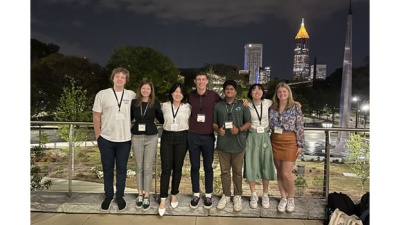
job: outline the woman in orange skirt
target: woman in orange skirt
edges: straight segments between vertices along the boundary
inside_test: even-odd
[[[271,139],[274,161],[277,172],[277,176],[278,184],[281,196],[281,199],[278,205],[278,212],[293,212],[295,208],[294,199],[294,180],[292,174],[292,170],[296,160],[304,146],[304,132],[303,117],[301,107],[295,104],[290,87],[285,83],[279,83],[276,88],[273,98],[273,103],[269,110],[270,122],[270,126],[272,130]]]

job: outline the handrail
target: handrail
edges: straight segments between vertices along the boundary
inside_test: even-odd
[[[323,194],[327,200],[329,192],[329,182],[330,160],[330,133],[333,132],[345,131],[356,132],[368,132],[371,130],[368,128],[343,128],[333,127],[329,128],[313,127],[304,127],[304,131],[324,131],[325,135],[325,152],[324,173],[324,177]],[[68,196],[72,196],[72,173],[73,167],[73,150],[72,145],[73,125],[85,125],[89,127],[93,127],[93,122],[63,121],[31,121],[31,126],[39,126],[42,130],[44,125],[69,125],[70,129],[69,130],[69,165],[68,192]],[[162,124],[156,124],[156,126],[162,128]],[[157,167],[157,161],[156,164]]]

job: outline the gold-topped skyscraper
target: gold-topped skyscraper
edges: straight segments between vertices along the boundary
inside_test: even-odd
[[[293,80],[304,80],[309,78],[309,74],[310,70],[309,65],[309,36],[306,29],[304,25],[304,18],[302,18],[302,21],[301,26],[295,38],[294,60],[293,67]]]

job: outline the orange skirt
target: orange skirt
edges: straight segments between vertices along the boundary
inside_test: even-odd
[[[274,159],[278,159],[279,160],[295,162],[297,158],[296,155],[297,149],[296,134],[293,132],[283,132],[282,134],[278,134],[273,132],[271,134],[271,140],[273,152],[273,155]]]

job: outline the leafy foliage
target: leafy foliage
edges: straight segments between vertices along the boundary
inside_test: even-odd
[[[63,92],[63,87],[71,87],[71,79],[75,80],[77,86],[81,86],[83,90],[87,90],[87,94],[90,99],[94,99],[94,97],[99,90],[109,86],[108,78],[105,74],[105,71],[97,64],[91,64],[87,59],[70,56],[65,56],[61,54],[51,54],[39,60],[31,62],[31,116],[34,116],[44,111],[49,114],[53,114],[57,107],[59,98]]]
[[[60,98],[59,102],[59,106],[57,106],[55,116],[54,116],[57,121],[91,121],[92,110],[91,112],[92,101],[88,98],[86,90],[83,90],[81,86],[75,86],[76,84],[75,80],[72,77],[71,82],[71,87],[63,87],[63,93]],[[74,143],[88,139],[87,138],[88,130],[86,127],[81,127],[81,128],[74,126],[73,144]],[[69,126],[65,125],[59,125],[59,135],[64,139],[69,141]]]
[[[358,134],[351,133],[349,139],[345,141],[348,148],[348,162],[355,173],[360,179],[363,187],[365,183],[369,176],[370,166],[370,150],[369,141]]]
[[[115,49],[106,67],[110,72],[117,67],[124,67],[130,71],[130,77],[128,83],[126,84],[126,88],[136,91],[142,80],[146,78],[153,82],[158,100],[163,101],[168,100],[168,91],[172,84],[178,80],[179,71],[178,70],[170,59],[159,52],[149,47],[122,46]]]
[[[45,171],[42,171],[42,169],[40,166],[36,165],[36,162],[42,158],[45,154],[43,152],[46,148],[45,144],[47,143],[49,139],[46,133],[44,132],[39,132],[39,145],[37,146],[32,147],[30,151],[31,162],[30,175],[30,191],[48,189],[50,188],[52,184],[52,180],[47,180],[43,182],[42,181],[43,177],[47,176],[49,172]]]

